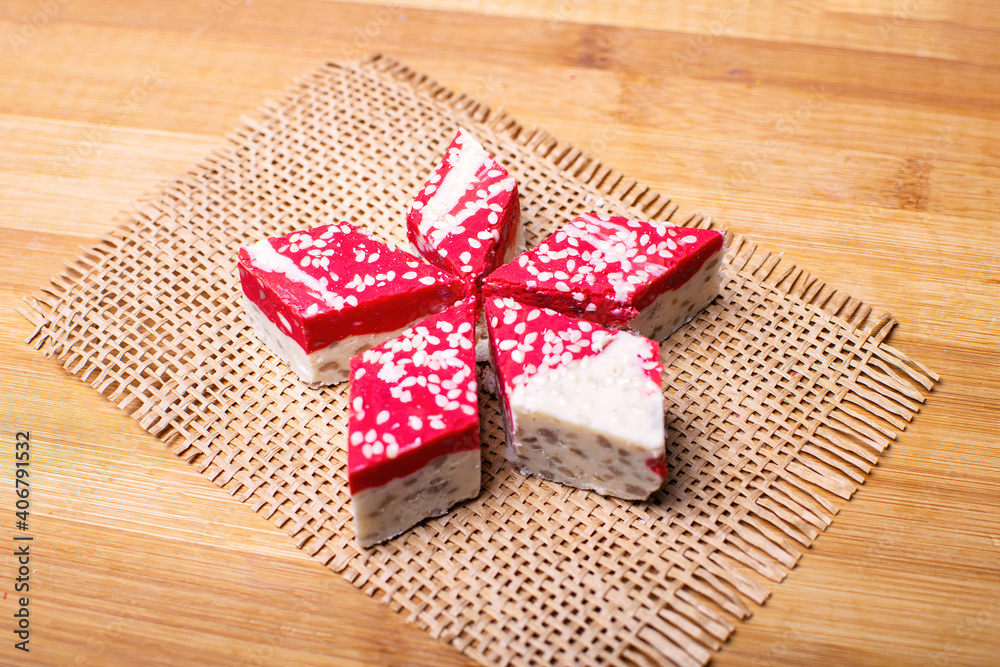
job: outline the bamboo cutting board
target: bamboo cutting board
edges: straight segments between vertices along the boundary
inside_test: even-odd
[[[928,404],[785,582],[715,658],[718,663],[881,663],[984,664],[998,651],[997,401],[996,246],[980,242],[995,230],[995,62],[991,62],[989,8],[919,7],[908,17],[859,13],[850,7],[801,8],[796,21],[768,7],[708,7],[700,13],[661,16],[629,6],[603,16],[586,2],[538,10],[509,4],[486,22],[474,13],[328,3],[228,5],[141,11],[94,3],[85,7],[66,5],[23,44],[8,42],[12,64],[1,122],[9,157],[4,168],[5,301],[3,435],[28,427],[35,445],[32,531],[38,542],[31,657],[44,664],[128,664],[130,654],[166,664],[192,658],[204,663],[461,662],[463,657],[403,623],[297,552],[283,536],[186,468],[105,399],[20,343],[31,327],[11,310],[21,296],[44,284],[83,244],[113,227],[112,216],[132,199],[206,155],[239,117],[322,60],[374,47],[398,56],[441,80],[585,147],[616,167],[710,213],[857,297],[890,310],[901,324],[889,341],[944,377]],[[12,8],[6,27],[19,31],[37,6]]]

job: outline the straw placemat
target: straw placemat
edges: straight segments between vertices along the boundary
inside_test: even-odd
[[[483,487],[480,497],[373,550],[360,550],[354,540],[345,469],[346,385],[310,390],[258,343],[242,317],[235,260],[239,245],[342,218],[365,224],[380,237],[404,243],[404,210],[459,125],[467,126],[519,181],[529,246],[577,214],[590,210],[703,227],[718,226],[707,217],[684,215],[674,203],[539,131],[527,131],[509,117],[454,94],[392,60],[374,57],[358,64],[323,66],[244,126],[194,170],[140,202],[122,228],[91,249],[31,300],[23,313],[38,326],[30,341],[109,397],[221,487],[273,521],[309,553],[405,617],[480,661],[499,664],[606,663],[702,665],[767,593],[764,581],[779,582],[837,511],[836,498],[848,499],[892,438],[915,414],[935,376],[882,342],[894,322],[741,237],[731,237],[723,293],[705,313],[663,344],[671,482],[648,502],[625,502],[522,476],[502,459],[502,425],[495,399],[482,395]]]

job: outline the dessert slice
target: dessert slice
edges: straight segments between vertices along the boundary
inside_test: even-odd
[[[358,541],[365,547],[392,538],[427,517],[443,514],[456,502],[476,496],[480,488],[480,446],[474,341],[476,314],[475,300],[471,297],[403,332],[400,336],[351,359],[349,431],[348,442],[348,475]]]
[[[482,277],[524,250],[523,228],[520,221],[520,205],[516,181],[465,129],[459,129],[440,164],[414,199],[407,216],[407,236],[410,242],[424,258],[437,266],[461,277],[470,295],[477,294]]]
[[[629,499],[642,499],[659,489],[666,475],[661,368],[658,343],[627,332],[610,330],[548,309],[525,305],[508,298],[488,300],[485,306],[492,354],[500,393],[507,439],[507,457],[526,473],[604,494]]]
[[[362,229],[343,222],[290,233],[282,237],[266,239],[238,250],[238,265],[246,311],[257,336],[303,380],[314,386],[341,382],[347,379],[350,358],[361,351],[396,336],[400,331],[422,317],[441,311],[462,297],[463,286],[458,279],[405,252],[379,242]]]
[[[587,214],[578,217],[509,264],[494,271],[483,283],[483,298],[511,297],[528,304],[547,307],[612,328],[626,328],[660,342],[703,310],[719,292],[724,236],[718,231],[682,227],[597,214]]]

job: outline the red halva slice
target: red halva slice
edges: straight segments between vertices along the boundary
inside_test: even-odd
[[[456,502],[476,496],[480,488],[480,444],[475,360],[474,356],[476,307],[471,297],[437,315],[425,319],[392,340],[359,354],[351,360],[348,454],[348,475],[358,541],[365,547],[392,538],[427,517],[443,514]]]
[[[607,329],[586,320],[566,316],[549,309],[522,304],[509,298],[494,298],[485,302],[491,349],[500,392],[507,443],[507,457],[523,472],[606,495],[642,500],[661,487],[666,471],[659,344],[628,332]]]
[[[372,238],[367,231],[343,221],[264,240],[238,250],[238,266],[246,311],[256,333],[269,349],[289,365],[302,380],[314,386],[342,382],[347,379],[350,359],[357,353],[398,335],[401,330],[423,317],[441,311],[462,298],[463,287],[459,279],[410,254]]]
[[[612,328],[626,328],[658,341],[664,339],[703,310],[719,292],[724,236],[718,231],[683,227],[590,213],[576,218],[514,261],[495,270],[483,283],[483,298],[511,297],[524,303],[549,308]]]
[[[469,132],[460,128],[438,167],[416,196],[407,215],[407,236],[412,246],[428,261],[461,277],[467,287],[467,295],[478,294],[481,278],[524,250],[523,229],[520,218],[520,205],[516,181],[479,143]]]

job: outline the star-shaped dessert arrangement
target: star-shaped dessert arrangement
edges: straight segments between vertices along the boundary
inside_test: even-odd
[[[306,383],[315,386],[349,381],[348,478],[358,543],[367,547],[395,537],[426,518],[446,513],[456,503],[477,496],[481,486],[476,350],[485,356],[500,400],[506,437],[506,457],[523,473],[622,499],[643,500],[660,488],[667,476],[659,343],[702,311],[719,292],[724,237],[720,232],[590,213],[574,218],[531,250],[524,250],[517,182],[467,130],[460,129],[426,184],[417,193],[406,218],[407,237],[417,256],[375,239],[363,228],[342,221],[262,240],[238,250],[238,266],[247,317],[259,339]]]

